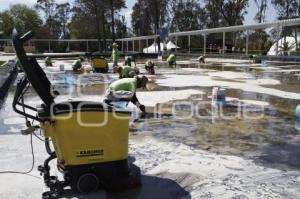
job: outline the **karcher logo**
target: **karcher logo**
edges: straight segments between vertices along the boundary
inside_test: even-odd
[[[82,150],[78,152],[77,153],[76,157],[90,157],[99,156],[103,156],[104,154],[104,150],[100,149],[95,149],[97,150]]]

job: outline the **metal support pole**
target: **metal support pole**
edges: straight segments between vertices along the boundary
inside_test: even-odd
[[[142,50],[141,49],[141,40],[139,40],[139,54]]]
[[[133,44],[135,44],[133,39],[132,42],[132,50],[134,53],[135,49],[135,45]]]
[[[86,41],[86,51],[89,52],[89,43],[90,42]]]
[[[226,37],[225,39],[226,36],[224,31],[223,33],[223,54],[225,54],[225,45],[226,45],[225,41]]]
[[[176,35],[176,47],[175,51],[177,52],[178,41],[178,37]]]
[[[191,36],[189,34],[188,38],[188,42],[189,54],[191,53],[191,46],[190,48],[191,42]]]
[[[129,41],[127,39],[127,53],[129,50]]]
[[[122,52],[124,52],[124,41],[122,39]]]
[[[206,55],[206,42],[207,36],[208,35],[204,34],[204,44],[203,48],[204,46],[203,50],[203,54]]]
[[[276,56],[278,56],[279,52],[279,40],[277,38],[276,45]]]
[[[70,51],[70,42],[68,40],[68,47],[67,48],[69,53]]]
[[[281,37],[282,30],[282,26],[278,26],[277,28],[278,34],[277,32],[276,45],[276,56],[280,55],[279,54],[279,41]]]
[[[149,43],[148,38],[146,41],[147,45],[146,48],[147,46],[147,53],[148,55],[148,51]]]
[[[247,30],[246,33],[246,56],[248,56],[249,52],[249,30]]]
[[[50,54],[51,48],[50,39],[48,42],[48,51]]]

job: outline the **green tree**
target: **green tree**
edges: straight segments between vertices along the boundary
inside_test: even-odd
[[[214,1],[210,0],[205,0],[205,11],[207,12],[206,25],[207,28],[216,28],[222,26],[222,21],[223,23],[222,17],[217,6],[214,5]]]
[[[296,0],[273,0],[271,1],[277,11],[278,17],[280,19],[288,19],[294,16],[294,12],[296,11],[296,7],[295,6],[297,2]]]
[[[71,11],[70,4],[68,3],[65,3],[61,4],[57,4],[56,7],[56,11],[55,18],[58,23],[59,23],[60,27],[60,33],[61,38],[66,38],[67,36],[68,29],[67,28],[68,22],[70,18],[70,9]]]
[[[33,9],[25,5],[21,4],[16,4],[14,5],[13,5],[7,10],[1,13],[0,14],[0,19],[3,23],[3,33],[5,37],[10,37],[10,36],[14,27],[17,29],[19,33],[24,33],[30,30],[36,31],[42,24],[42,21],[37,12]]]
[[[261,23],[265,22],[266,15],[266,11],[268,3],[267,0],[254,0],[254,1],[256,5],[258,10],[256,15],[254,19],[259,23]]]
[[[44,13],[46,25],[48,26],[50,31],[50,35],[53,37],[55,37],[58,33],[57,29],[58,23],[55,19],[56,9],[57,3],[56,5],[55,0],[37,0],[37,4],[35,6],[36,9],[41,11]]]
[[[169,4],[170,6],[173,0],[138,0],[134,6],[133,9],[132,18],[132,22],[133,32],[136,33],[143,33],[147,32],[151,30],[154,34],[159,34],[161,29],[165,24],[169,24],[171,20],[170,20],[169,16],[170,12]],[[160,45],[158,45],[158,51],[160,51]],[[142,31],[143,27],[147,28],[145,29],[147,30]],[[142,27],[138,26],[142,24]],[[160,40],[157,42],[160,43]]]
[[[171,28],[174,31],[185,31],[202,29],[204,27],[205,19],[206,18],[204,9],[201,8],[199,2],[194,0],[179,0],[175,5],[173,9],[174,15]]]
[[[151,25],[153,23],[150,17],[149,18],[150,12],[151,11],[147,8],[147,4],[146,1],[142,1],[140,0],[136,2],[132,9],[131,19],[132,17],[131,24],[133,29],[133,33],[136,35],[142,36],[143,35],[150,35],[155,33]]]
[[[294,17],[296,12],[297,12],[297,1],[295,0],[273,0],[271,1],[277,11],[278,17],[278,19],[289,19]],[[282,33],[284,36],[284,43],[286,43],[286,37],[292,35],[293,31],[293,28],[289,27],[285,27]],[[296,43],[298,43],[297,40]]]
[[[119,19],[116,19],[116,37],[119,38],[123,38],[127,37],[127,28],[126,23],[127,23],[124,14],[122,17],[121,15]]]
[[[116,38],[115,33],[116,32],[115,27],[115,16],[116,12],[119,12],[122,8],[126,8],[125,3],[125,1],[123,0],[109,0],[109,5],[108,3],[110,12],[111,26],[111,30],[112,38],[113,42],[114,42]]]
[[[111,0],[75,0],[73,9],[72,10],[73,15],[71,21],[70,28],[70,32],[71,36],[78,38],[98,38],[100,43],[102,39],[102,49],[106,50],[106,38],[111,37],[113,30],[115,31],[114,19],[114,15],[119,12],[123,7],[124,9],[125,4],[124,0],[114,0],[112,3]]]
[[[249,45],[249,49],[250,49],[256,52],[253,53],[264,54],[265,54],[267,50],[271,47],[272,43],[269,39],[269,35],[263,30],[256,30],[256,31],[251,34],[250,33],[249,41],[250,41]]]
[[[248,7],[248,0],[205,0],[206,4],[206,9],[208,13],[208,16],[214,16],[210,20],[211,23],[214,23],[214,26],[218,25],[227,26],[232,26],[239,25],[243,24],[245,14],[247,14],[246,8]],[[213,20],[214,22],[211,21]]]

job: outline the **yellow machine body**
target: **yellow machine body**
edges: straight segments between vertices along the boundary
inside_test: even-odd
[[[93,68],[98,69],[103,69],[107,67],[108,65],[108,63],[106,59],[102,58],[92,58],[91,60],[92,66]]]
[[[42,128],[46,137],[50,138],[53,144],[59,162],[65,166],[72,166],[90,164],[94,164],[124,160],[128,159],[128,137],[130,113],[97,111],[84,111],[82,112],[77,112],[58,114],[46,121],[41,123]]]

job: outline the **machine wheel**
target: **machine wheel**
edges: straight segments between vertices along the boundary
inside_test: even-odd
[[[98,73],[107,73],[109,69],[108,67],[104,67],[106,68],[101,68],[100,69],[98,68],[94,70]]]
[[[77,181],[76,188],[80,193],[90,193],[96,191],[99,187],[100,184],[99,181],[98,177],[95,174],[91,173],[87,173],[80,176]]]
[[[103,69],[102,70],[103,73],[108,73],[109,67],[107,66]]]

